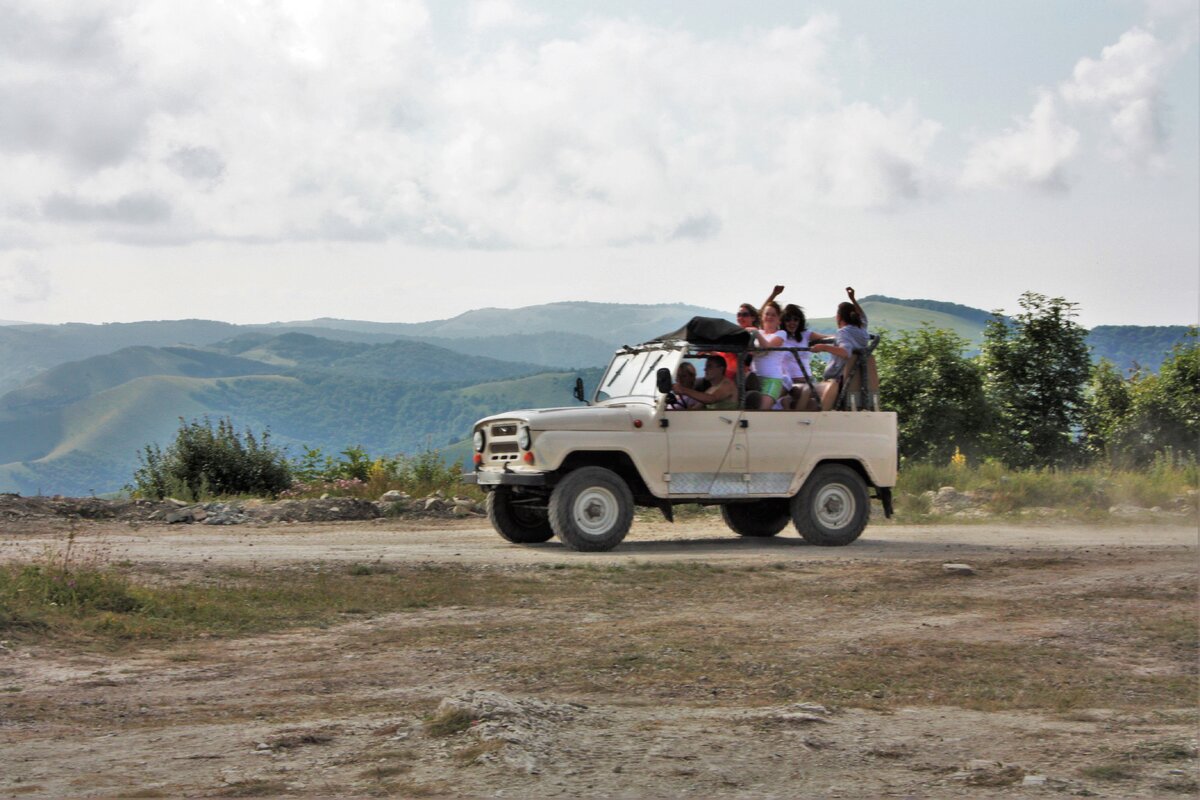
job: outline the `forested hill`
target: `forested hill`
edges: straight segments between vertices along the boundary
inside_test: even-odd
[[[566,302],[515,309],[478,309],[444,320],[418,323],[374,322],[324,319],[264,325],[240,325],[202,320],[157,321],[101,325],[0,325],[0,491],[71,493],[109,492],[130,481],[139,450],[150,442],[167,443],[181,418],[230,416],[239,428],[269,429],[279,443],[337,451],[356,444],[386,454],[443,446],[465,436],[475,418],[511,407],[569,405],[574,377],[582,372],[591,387],[616,347],[654,338],[695,316],[732,317],[732,307],[723,311],[682,304],[642,305]],[[954,303],[870,295],[862,299],[873,329],[897,334],[926,324],[953,331],[977,349],[989,312]],[[1124,371],[1135,364],[1154,370],[1187,329],[1183,327],[1104,326],[1094,329],[1089,340],[1095,357],[1106,357]],[[812,329],[829,332],[835,327],[831,318],[812,318]]]
[[[975,349],[982,343],[983,328],[993,315],[989,312],[955,303],[923,299],[907,300],[878,295],[872,295],[859,300],[869,315],[872,328],[901,331],[913,329],[923,322],[953,331],[966,338]],[[1175,345],[1183,341],[1188,331],[1188,326],[1098,326],[1090,330],[1087,341],[1093,360],[1108,359],[1122,371],[1140,368],[1155,372]],[[814,328],[820,330],[820,321],[814,321]]]
[[[890,297],[883,295],[870,295],[859,300],[862,304],[875,302],[907,307],[917,309],[925,309],[961,318],[982,327],[992,316],[991,312],[951,302],[922,299],[907,300]]]
[[[1098,326],[1090,330],[1088,342],[1096,358],[1102,357],[1112,362],[1121,370],[1129,370],[1139,368],[1157,371],[1161,363],[1177,344],[1182,342],[1189,329],[1184,326]]]
[[[307,445],[335,453],[356,444],[378,453],[416,452],[427,447],[441,447],[464,438],[475,418],[507,409],[514,400],[540,405],[569,405],[576,372],[548,372],[540,365],[463,354],[408,339],[372,344],[328,340],[305,334],[239,336],[208,348],[136,347],[57,366],[0,398],[0,492],[84,494],[113,491],[129,482],[145,444],[168,442],[182,419],[231,417],[239,428],[270,429],[273,440],[299,456]],[[595,369],[583,372],[594,386],[599,376]]]

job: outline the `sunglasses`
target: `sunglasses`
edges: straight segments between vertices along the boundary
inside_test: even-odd
[[[754,316],[752,313],[744,311],[740,311],[735,315],[738,317],[749,317]]]
[[[786,316],[782,318],[782,323],[794,322],[798,322],[800,321],[798,317],[790,316]]]

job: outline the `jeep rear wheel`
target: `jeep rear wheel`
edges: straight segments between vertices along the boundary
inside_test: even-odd
[[[486,509],[488,518],[495,530],[507,541],[519,544],[547,542],[554,534],[549,522],[547,511],[543,508],[537,508],[527,503],[520,502],[509,487],[501,486],[488,493],[486,499]]]
[[[768,499],[745,503],[733,503],[722,505],[721,512],[726,525],[734,532],[743,537],[773,537],[785,528],[790,519],[789,505],[787,500]]]
[[[623,479],[610,470],[598,467],[584,467],[568,473],[556,486],[550,498],[549,509],[550,525],[562,543],[570,549],[581,551],[610,551],[623,540],[632,522],[634,509],[632,494]]]
[[[822,546],[845,546],[856,540],[866,527],[870,510],[867,488],[861,476],[851,468],[838,464],[825,464],[817,468],[791,502],[791,518],[800,535],[811,544]]]

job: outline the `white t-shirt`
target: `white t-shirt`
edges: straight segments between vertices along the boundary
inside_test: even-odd
[[[757,351],[754,355],[753,367],[756,374],[764,378],[782,378],[788,375],[784,358],[794,361],[790,352],[782,351]],[[776,340],[778,344],[770,345],[774,347],[782,347],[786,341],[786,333],[779,331],[775,333],[769,333],[762,331],[763,336],[769,341]]]
[[[804,381],[805,372],[811,376],[810,358],[812,354],[807,351],[795,353],[795,355],[790,351],[784,351],[785,358],[784,363],[785,373],[793,382]],[[783,343],[783,347],[810,347],[809,342],[812,330],[804,330],[799,341],[788,336]],[[796,356],[799,356],[800,361],[804,366],[803,372],[796,360]]]

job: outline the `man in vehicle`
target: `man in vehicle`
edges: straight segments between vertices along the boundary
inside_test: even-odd
[[[709,410],[732,410],[738,407],[737,389],[736,382],[726,377],[726,360],[721,355],[711,355],[706,358],[704,372],[704,376],[708,383],[708,388],[704,391],[689,388],[678,382],[674,383],[673,390],[676,394],[692,398],[702,404],[698,407]]]

